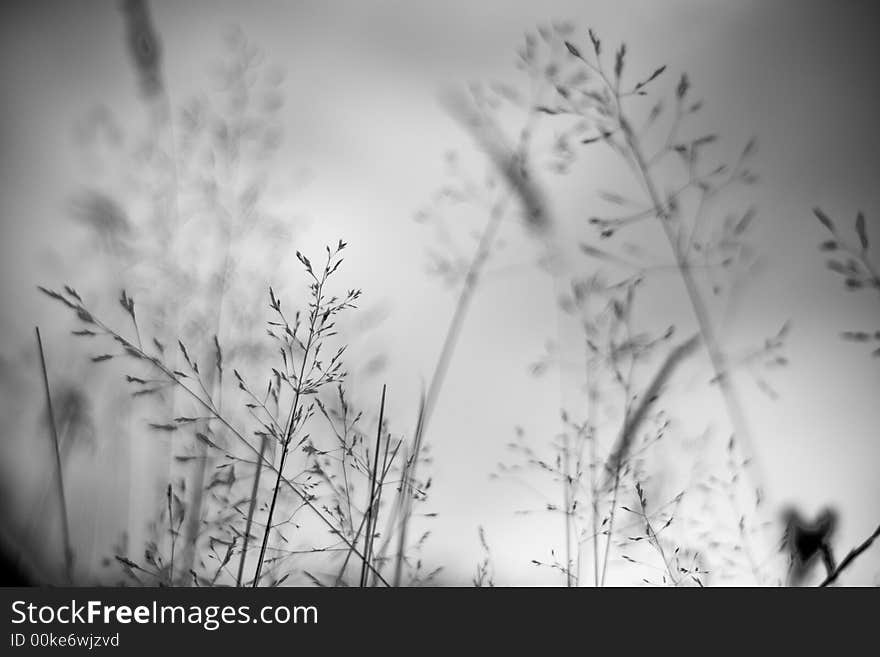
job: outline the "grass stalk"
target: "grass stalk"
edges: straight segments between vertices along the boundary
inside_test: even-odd
[[[420,408],[411,456],[404,478],[403,494],[409,495],[409,488],[406,484],[413,481],[424,437],[448,370],[469,308],[503,219],[510,197],[515,196],[519,198],[533,223],[548,222],[540,191],[527,177],[525,160],[537,112],[531,111],[514,150],[509,148],[501,139],[496,127],[482,117],[461,98],[452,98],[449,106],[453,113],[469,131],[510,186],[510,190],[493,205],[471,260],[426,393]],[[399,583],[411,504],[409,499],[403,500],[399,546],[394,580]]]
[[[260,553],[257,564],[253,584],[254,588],[258,587],[264,558],[272,527],[272,521],[283,474],[284,467],[298,414],[306,364],[315,335],[315,326],[320,305],[321,294],[323,281],[317,288],[315,303],[310,319],[309,334],[305,347],[294,397],[285,432],[280,461],[263,537]]]
[[[178,372],[165,363],[158,357],[150,355],[104,323],[88,311],[78,297],[65,298],[60,294],[44,288],[39,288],[42,292],[76,312],[78,316],[123,346],[128,354],[153,366],[176,387],[219,422],[238,442],[250,452],[258,456],[260,452],[231,421],[216,408],[211,400],[203,398],[197,391],[187,385]],[[357,558],[362,559],[364,555],[323,512],[314,502],[311,497],[289,479],[283,476],[281,470],[269,458],[264,456],[262,461],[265,468],[278,475],[280,482],[298,498]],[[389,582],[371,565],[370,569],[382,584],[390,586]]]
[[[620,121],[623,133],[657,217],[660,222],[675,259],[709,357],[714,373],[714,378],[718,383],[727,409],[728,415],[737,438],[746,448],[746,455],[755,471],[757,483],[761,488],[765,484],[755,452],[751,434],[738,393],[732,381],[732,374],[726,355],[719,342],[706,304],[684,253],[678,243],[671,224],[672,216],[662,201],[656,185],[651,175],[638,139],[626,118],[621,114]]]
[[[360,580],[360,586],[365,587],[368,580],[368,567],[370,562],[375,526],[374,513],[378,513],[378,509],[374,510],[377,493],[379,461],[379,453],[381,449],[381,439],[387,386],[383,385],[378,424],[373,466],[371,471],[369,500],[366,517],[366,531],[364,541],[364,557]]]
[[[870,536],[858,546],[852,549],[834,570],[821,582],[820,587],[826,587],[836,581],[840,574],[853,563],[855,559],[869,548],[880,535],[880,524]]]
[[[563,497],[565,528],[564,526],[566,569],[565,567],[566,581],[566,587],[572,587],[572,569],[571,545],[572,525],[573,521],[572,514],[572,478],[570,472],[570,447],[567,433],[564,437],[563,452]]]
[[[66,571],[66,577],[69,583],[73,581],[73,551],[70,536],[68,510],[63,480],[63,470],[59,440],[51,396],[45,356],[39,327],[35,327],[35,333],[40,359],[41,370],[47,406],[47,417],[53,441],[57,489],[60,507],[62,535],[64,550],[64,559]]]
[[[169,483],[166,490],[166,496],[169,527],[169,532],[171,544],[170,564],[169,569],[169,585],[174,586],[176,534],[173,524],[172,497],[172,485]]]
[[[249,503],[242,548],[236,580],[236,587],[242,587],[243,575],[246,560],[246,556],[252,529],[254,515],[257,504],[259,486],[268,439],[266,435],[262,436],[259,457],[256,462],[254,480]]]
[[[587,349],[586,383],[588,399],[587,404],[587,434],[586,439],[590,441],[589,450],[589,480],[592,512],[591,514],[593,553],[593,564],[594,586],[599,587],[599,554],[598,545],[599,529],[598,522],[599,494],[596,471],[598,457],[595,432],[594,428],[595,422],[595,408],[598,395],[592,374],[589,358],[590,349]]]
[[[599,587],[604,587],[606,578],[610,551],[610,547],[614,529],[614,524],[620,481],[620,468],[617,468],[615,474],[611,505],[609,513],[609,522],[607,531],[601,576],[599,583]]]

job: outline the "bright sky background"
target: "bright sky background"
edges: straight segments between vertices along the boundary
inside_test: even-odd
[[[669,65],[660,87],[668,91],[684,69],[707,106],[702,120],[735,147],[756,134],[760,144],[756,164],[763,180],[753,197],[759,211],[758,240],[767,265],[747,286],[736,315],[722,330],[739,349],[774,332],[790,319],[789,368],[767,374],[780,399],[771,401],[744,376],[741,387],[774,504],[796,501],[809,515],[828,503],[842,512],[838,549],[845,552],[880,522],[880,404],[880,364],[863,346],[840,341],[840,330],[879,328],[880,298],[844,293],[840,279],[825,269],[816,245],[826,237],[810,211],[817,204],[848,225],[863,209],[872,238],[880,244],[880,130],[878,21],[872,2],[755,1],[455,2],[154,2],[154,21],[161,37],[166,78],[172,99],[182,100],[201,85],[229,25],[240,25],[251,42],[286,71],[285,139],[271,192],[281,211],[300,218],[293,246],[309,254],[342,236],[351,246],[340,284],[363,287],[366,307],[387,309],[388,317],[361,346],[388,353],[391,431],[409,432],[421,386],[428,378],[453,306],[454,294],[425,273],[431,232],[412,218],[443,182],[443,154],[451,148],[468,152],[470,141],[437,101],[441,90],[467,81],[517,80],[512,63],[525,31],[549,20],[572,20],[583,36],[590,25],[610,48],[625,39],[634,71]],[[53,264],[49,249],[63,250],[72,230],[66,213],[70,197],[90,179],[73,144],[73,123],[97,104],[105,104],[136,128],[143,120],[119,12],[113,2],[5,2],[0,14],[0,355],[11,361],[30,344],[33,324],[48,325],[64,369],[83,364],[62,339],[61,313],[36,294],[35,284],[76,283],[76,271]],[[483,525],[496,556],[499,584],[558,583],[526,564],[559,544],[559,522],[516,517],[511,512],[528,504],[528,491],[487,480],[518,424],[532,433],[556,426],[559,398],[558,376],[535,380],[526,371],[557,329],[550,279],[530,267],[519,267],[488,277],[475,300],[430,431],[435,456],[432,509],[439,513],[428,555],[458,582],[468,577],[480,554],[476,527]],[[605,172],[585,163],[560,206],[564,222],[581,222]],[[676,407],[689,413],[688,427],[696,432],[724,412],[715,399],[691,386]],[[686,309],[672,275],[648,308]],[[880,552],[866,554],[853,578],[869,584],[880,570]],[[513,240],[511,260],[527,263],[536,256],[527,242]],[[360,401],[378,398],[380,380],[370,379]]]

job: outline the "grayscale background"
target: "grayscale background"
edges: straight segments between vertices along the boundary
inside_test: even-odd
[[[641,484],[652,509],[686,491],[679,515],[655,542],[667,555],[634,538],[644,524],[618,508],[605,584],[666,584],[663,561],[678,548],[703,565],[701,585],[785,584],[787,562],[779,547],[787,508],[810,520],[829,507],[838,518],[831,541],[838,561],[880,523],[880,351],[880,290],[868,275],[858,289],[826,266],[828,233],[812,210],[820,206],[849,243],[857,246],[856,214],[863,211],[868,262],[880,268],[880,130],[878,15],[873,2],[709,0],[534,2],[152,1],[145,5],[160,48],[158,90],[132,55],[123,3],[92,1],[3,2],[0,14],[0,488],[4,551],[28,572],[53,582],[65,579],[55,460],[33,327],[41,329],[55,411],[66,441],[61,450],[75,584],[119,582],[117,554],[140,564],[155,535],[166,552],[165,485],[192,479],[191,432],[150,430],[166,417],[126,389],[126,362],[90,363],[107,348],[71,335],[77,317],[36,288],[72,286],[108,324],[127,326],[117,299],[123,287],[136,300],[142,331],[172,346],[181,335],[201,361],[211,361],[213,333],[229,344],[224,403],[247,421],[230,369],[235,367],[262,391],[273,352],[251,346],[265,340],[269,284],[289,309],[306,306],[307,284],[296,251],[322,263],[324,245],[348,242],[332,290],[362,289],[358,307],[340,317],[350,400],[363,413],[363,434],[374,441],[380,390],[387,384],[386,429],[411,446],[422,396],[431,379],[471,259],[501,183],[478,137],[451,111],[449,97],[498,82],[526,92],[534,82],[515,65],[526,34],[570,68],[563,38],[591,56],[588,27],[600,36],[608,69],[621,42],[627,43],[624,86],[630,86],[664,64],[667,69],[627,103],[642,121],[657,98],[671,99],[683,71],[690,80],[689,98],[704,104],[683,133],[716,135],[708,160],[734,161],[753,136],[755,184],[733,189],[724,204],[707,210],[708,227],[753,207],[756,215],[743,239],[747,263],[734,271],[694,268],[750,428],[752,462],[734,479],[737,501],[724,503],[731,424],[703,346],[676,370],[651,412],[650,426],[668,421],[662,440],[643,455]],[[572,279],[642,277],[634,303],[633,330],[655,336],[674,324],[670,347],[696,330],[693,312],[655,217],[602,237],[589,218],[630,213],[645,197],[624,161],[604,144],[574,144],[573,162],[557,172],[559,116],[539,111],[530,177],[545,193],[554,221],[549,236],[530,230],[514,197],[468,307],[425,438],[429,456],[418,475],[432,482],[410,523],[406,584],[468,586],[483,563],[497,586],[564,585],[564,523],[560,483],[538,461],[553,470],[564,421],[585,421],[585,341],[579,320],[559,307]],[[247,107],[265,152],[243,151],[227,162],[202,144],[187,151],[188,122],[196,113],[236,116],[235,92],[218,81],[218,70],[252,52],[255,71]],[[288,584],[357,583],[357,574],[341,581],[339,552],[288,556]],[[595,417],[599,453],[608,454],[623,421],[621,398],[608,371]],[[296,519],[280,531],[290,551],[334,543],[324,527]],[[845,585],[880,585],[880,550],[874,545],[839,577]],[[594,585],[593,550],[606,545],[591,539],[589,501],[580,523],[579,585]],[[521,435],[538,456],[511,476],[497,466],[523,461],[507,446]],[[638,395],[665,357],[658,350],[633,370]],[[198,546],[213,574],[226,547],[205,535]],[[514,142],[524,115],[502,107],[497,126]],[[234,262],[218,306],[212,271]],[[636,510],[633,473],[614,503]],[[785,324],[783,348],[769,356],[762,351]],[[249,208],[239,216],[222,214],[239,201]],[[328,433],[316,413],[313,440]],[[261,505],[272,491],[268,475],[261,484]],[[662,194],[675,187],[661,167]],[[637,199],[630,207],[606,191]],[[807,581],[822,579],[818,564]],[[607,522],[608,495],[599,511]]]

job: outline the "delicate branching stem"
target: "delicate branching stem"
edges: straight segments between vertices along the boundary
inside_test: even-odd
[[[184,383],[181,376],[155,356],[151,356],[95,317],[84,307],[79,299],[75,303],[50,290],[39,288],[45,293],[72,309],[81,317],[124,346],[130,355],[148,363],[158,370],[175,386],[206,411],[224,427],[249,451],[258,456],[261,451],[252,445],[248,439],[218,410],[210,399],[206,399]],[[362,559],[364,555],[315,504],[310,496],[302,491],[289,479],[283,476],[280,471],[265,455],[262,459],[265,468],[278,475],[281,482],[307,507],[315,514],[318,518],[357,558]],[[377,580],[387,587],[391,585],[371,564],[370,568]]]
[[[656,155],[649,159],[645,156],[637,134],[624,114],[619,91],[619,75],[617,82],[610,81],[599,61],[595,65],[569,44],[569,52],[597,74],[610,93],[612,106],[610,108],[630,156],[629,161],[649,197],[653,214],[659,220],[676,262],[713,368],[715,377],[719,384],[731,424],[738,439],[745,445],[748,459],[755,470],[755,474],[760,486],[763,481],[756,458],[750,432],[742,406],[732,380],[726,356],[717,339],[711,317],[699,287],[692,273],[686,251],[674,229],[673,216],[667,204],[663,201],[651,172],[651,166],[656,159]],[[680,107],[673,128],[673,132],[677,130],[680,118]],[[660,153],[666,152],[669,142]]]
[[[717,339],[710,315],[685,255],[681,249],[671,224],[672,218],[657,189],[637,138],[626,118],[621,114],[619,118],[624,136],[652,205],[669,243],[677,264],[714,371],[715,377],[721,389],[731,423],[738,440],[745,445],[748,459],[756,471],[759,487],[764,484],[754,450],[754,446],[739,396],[733,384],[726,356]]]
[[[264,558],[272,527],[272,521],[279,491],[281,486],[282,475],[299,410],[300,399],[303,388],[306,365],[315,336],[315,331],[321,303],[324,279],[317,284],[314,305],[310,317],[309,332],[303,355],[293,401],[283,441],[282,452],[261,547],[254,578],[253,587],[258,587]]]
[[[641,508],[641,517],[644,519],[647,538],[655,548],[660,556],[662,560],[667,573],[674,586],[679,586],[679,579],[675,573],[675,569],[671,566],[659,537],[651,522],[649,517],[645,499],[641,488],[637,485],[637,492]]]

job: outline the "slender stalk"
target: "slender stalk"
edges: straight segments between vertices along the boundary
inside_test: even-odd
[[[707,307],[685,256],[679,246],[671,224],[671,216],[661,199],[637,139],[627,120],[621,114],[620,121],[622,130],[646,190],[669,243],[677,264],[701,333],[717,380],[728,411],[728,415],[738,440],[745,445],[748,458],[755,469],[759,468],[756,458],[750,432],[739,396],[731,380],[731,374],[727,358],[719,343]],[[759,485],[763,485],[764,481],[759,469],[756,473]]]
[[[197,544],[199,539],[205,486],[205,480],[208,468],[209,455],[207,446],[196,440],[196,450],[195,471],[190,476],[190,486],[192,490],[184,533],[185,539],[184,546],[183,565],[187,571],[192,568],[195,561]],[[208,376],[209,380],[206,389],[213,390],[214,369],[212,365]],[[206,422],[202,430],[206,432],[210,424]]]
[[[358,528],[353,533],[345,558],[336,579],[336,585],[340,584],[352,555],[353,554],[364,559],[362,555],[354,549],[366,525],[367,515],[363,513]],[[389,461],[388,454],[388,445],[390,438],[386,441],[386,448],[383,460],[383,466],[376,499],[376,508],[380,506],[383,487],[391,466],[403,442],[402,438],[399,440],[392,453]],[[368,560],[369,568],[373,575],[374,584],[381,576],[377,568]],[[387,540],[379,550],[380,557],[377,561],[381,561],[389,539],[385,539]],[[369,552],[373,553],[372,544]],[[389,537],[392,532],[388,532]],[[389,525],[393,525],[392,521]]]
[[[174,582],[174,572],[176,540],[176,533],[173,524],[172,499],[172,485],[169,483],[166,490],[166,494],[169,528],[169,535],[171,542],[171,546],[169,578],[169,585],[173,586]]]
[[[415,466],[416,453],[414,447],[412,452],[404,459],[402,482],[398,498],[400,500],[399,507],[399,516],[400,528],[399,532],[393,584],[396,588],[400,586],[408,532],[408,522],[411,515],[412,499],[411,488],[413,484],[413,473]],[[423,399],[417,423],[416,431],[417,443],[423,429],[424,407],[424,399]]]
[[[599,533],[598,520],[599,494],[596,475],[597,459],[598,459],[594,426],[594,422],[596,399],[598,395],[591,372],[591,367],[588,359],[586,368],[588,401],[587,414],[587,438],[590,442],[589,456],[590,460],[589,468],[590,476],[590,490],[592,510],[592,527],[594,586],[599,588],[599,563],[598,540]]]
[[[310,315],[309,332],[303,355],[293,403],[285,432],[284,442],[276,479],[260,552],[253,583],[254,588],[258,587],[264,557],[272,527],[272,521],[279,491],[281,486],[282,475],[297,418],[306,365],[315,336],[315,330],[322,299],[323,285],[326,279],[326,269],[325,274],[317,285],[315,293],[315,304]]]
[[[386,521],[387,528],[384,539],[374,560],[377,564],[384,562],[386,558],[386,553],[394,536],[395,530],[398,526],[401,515],[403,511],[405,499],[403,492],[405,484],[406,472],[408,465],[407,449],[401,437],[389,455],[384,460],[383,475],[383,484],[402,447],[404,452],[400,483],[397,488],[397,496]],[[384,486],[380,486],[377,501],[377,505],[381,503]],[[386,455],[390,444],[390,435],[386,440]],[[379,570],[374,567],[373,569],[374,579]]]
[[[254,588],[258,587],[264,557],[272,527],[272,521],[279,491],[281,486],[282,475],[287,455],[293,426],[299,405],[301,386],[301,379],[296,391],[287,431],[286,432],[282,453],[278,469],[263,537],[259,558],[256,567],[255,575],[253,583]],[[309,352],[307,346],[301,371],[301,377],[304,372],[305,364],[305,358]],[[309,347],[311,342],[311,336],[309,342]]]
[[[391,454],[389,459],[389,451],[391,440],[390,434],[386,438],[384,454],[383,455],[382,480],[378,489],[376,499],[376,509],[381,508],[381,500],[384,487],[383,484],[391,465],[394,460],[402,442],[401,438]],[[371,557],[373,552],[373,544],[371,539]],[[373,585],[375,585],[376,579],[374,573],[373,580]]]
[[[194,391],[187,386],[170,370],[159,361],[150,357],[144,353],[139,353],[142,357],[148,360],[203,408],[210,413],[241,443],[252,453],[259,455],[259,450],[255,448],[235,426],[215,408]],[[313,512],[348,549],[356,557],[363,558],[362,554],[357,548],[353,541],[348,539],[321,511],[307,494],[302,492],[291,480],[283,476],[281,468],[276,468],[273,462],[264,456],[262,460],[263,465],[272,472],[277,474],[283,484],[299,498],[301,502]],[[374,567],[370,566],[371,570],[376,578],[384,584],[390,586],[388,582]],[[109,331],[106,326],[101,325],[102,329]]]
[[[515,149],[510,149],[504,144],[499,142],[499,135],[493,134],[491,139],[481,132],[488,127],[467,105],[456,100],[451,108],[456,115],[467,127],[503,177],[508,181],[511,189],[493,205],[469,266],[426,393],[419,413],[410,462],[404,477],[403,494],[407,496],[402,503],[401,529],[395,574],[395,581],[399,584],[411,504],[407,483],[414,480],[422,443],[453,355],[466,315],[505,214],[507,204],[512,196],[517,196],[527,210],[532,220],[546,221],[539,191],[526,174],[525,160],[537,113],[536,109],[531,111],[521,132]]]
[[[81,304],[77,305],[67,301],[66,305],[78,311],[82,311],[88,314],[94,324],[106,334],[117,340],[139,358],[149,363],[160,371],[167,379],[219,422],[251,453],[259,455],[260,451],[216,408],[210,400],[206,400],[197,392],[186,385],[178,375],[158,358],[148,354],[92,315]],[[279,476],[280,480],[305,506],[309,508],[328,529],[358,558],[364,558],[360,550],[340,531],[314,503],[310,496],[302,491],[289,479],[283,476],[280,468],[276,468],[273,462],[264,457],[262,462],[266,468]],[[389,582],[371,565],[370,569],[376,578],[386,586],[390,586]],[[61,298],[59,294],[56,298]]]
[[[611,542],[613,537],[614,525],[620,482],[620,476],[622,468],[622,460],[614,458],[613,454],[618,453],[621,449],[617,449],[609,458],[609,463],[613,463],[614,480],[608,530],[607,534],[600,585],[604,587],[608,564]],[[635,365],[635,354],[630,361],[630,366],[623,386],[624,396],[624,415],[619,442],[621,446],[628,445],[629,427],[637,426],[632,424],[631,400],[630,396]],[[629,307],[627,313],[626,327],[629,336]]]
[[[156,356],[152,356],[129,341],[89,312],[79,300],[75,303],[50,290],[38,288],[51,297],[64,302],[67,307],[87,317],[89,322],[122,345],[133,356],[150,364],[165,376],[169,382],[178,388],[220,423],[239,442],[251,453],[259,456],[260,450],[253,446],[240,430],[214,406],[212,400],[203,398],[198,392],[184,383],[180,375]],[[311,497],[298,488],[295,483],[283,475],[270,459],[264,456],[263,461],[264,467],[279,475],[280,481],[307,507],[311,510],[324,525],[358,558],[363,558],[362,553],[328,517],[315,504]],[[387,580],[371,566],[374,576],[386,586],[390,586]]]
[[[354,534],[353,517],[353,512],[351,496],[352,489],[348,474],[347,457],[349,453],[348,438],[348,433],[349,429],[347,420],[348,412],[348,408],[343,399],[343,415],[342,419],[343,425],[343,430],[341,438],[342,446],[343,450],[342,454],[341,467],[345,489],[345,497],[347,508],[347,515],[349,523],[349,529],[350,533]]]
[[[609,526],[607,531],[605,549],[601,576],[599,586],[604,587],[606,576],[610,551],[610,546],[614,528],[614,522],[619,488],[620,474],[620,468],[616,469],[610,512]]]
[[[674,586],[679,586],[680,582],[675,573],[674,569],[670,564],[659,537],[650,520],[643,496],[640,488],[637,488],[638,495],[642,513],[641,514],[645,522],[647,535],[649,540],[658,552],[662,560],[667,573]]]
[[[840,563],[826,578],[819,586],[826,587],[833,583],[846,568],[850,566],[853,561],[861,554],[867,550],[880,535],[880,524],[872,534],[861,544],[850,551],[847,555]]]
[[[611,109],[632,159],[631,164],[645,189],[652,205],[652,213],[660,222],[674,257],[708,353],[715,377],[718,382],[731,424],[737,437],[745,446],[759,486],[763,484],[763,478],[756,460],[748,424],[736,390],[730,378],[730,372],[726,356],[717,339],[708,309],[687,260],[687,255],[673,230],[672,215],[660,195],[649,170],[655,158],[646,158],[640,144],[638,136],[623,112],[619,87],[619,75],[617,84],[611,82],[597,58],[597,64],[592,63],[575,49],[568,48],[572,54],[598,75],[613,97],[614,105]],[[674,131],[681,117],[677,116]]]
[[[375,502],[377,493],[379,453],[381,449],[381,442],[382,426],[384,418],[384,410],[386,394],[386,386],[383,385],[378,424],[373,467],[371,472],[369,504],[367,510],[366,532],[364,542],[364,558],[360,581],[360,586],[365,588],[368,577],[368,566],[370,562],[371,553],[375,523],[373,519]]]
[[[256,462],[256,467],[251,495],[246,522],[242,549],[236,581],[236,586],[241,587],[242,583],[247,551],[257,502],[259,485],[263,464],[266,447],[268,440],[266,435],[262,435],[259,457]]]
[[[478,286],[480,276],[491,251],[491,246],[500,227],[504,214],[507,198],[505,197],[493,207],[468,270],[448,328],[418,417],[410,463],[406,469],[402,491],[407,497],[403,502],[401,521],[401,529],[395,574],[395,586],[399,585],[411,503],[409,499],[409,485],[414,479],[417,464],[426,429],[444,381],[473,296]]]
[[[571,528],[572,522],[571,503],[572,493],[571,489],[570,458],[569,454],[570,450],[568,437],[566,433],[563,445],[563,497],[565,526],[564,529],[565,536],[566,578],[566,587],[572,587],[571,558]]]
[[[73,573],[73,551],[71,543],[67,505],[63,481],[63,470],[61,458],[59,439],[52,403],[45,356],[39,328],[35,326],[35,333],[40,359],[41,369],[47,405],[47,417],[53,441],[55,460],[57,490],[60,504],[65,566],[67,580],[72,583]]]

